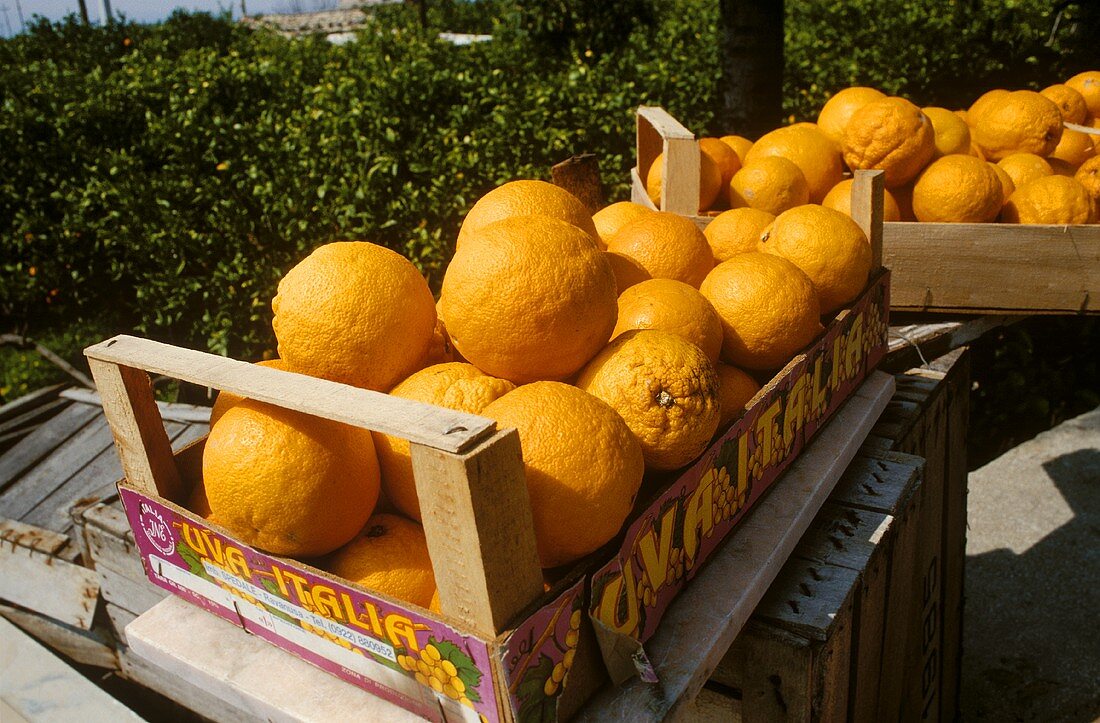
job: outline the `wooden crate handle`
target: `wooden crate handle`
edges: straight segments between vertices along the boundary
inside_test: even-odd
[[[637,111],[636,149],[637,169],[643,187],[649,169],[658,153],[662,153],[662,189],[660,210],[690,217],[696,216],[699,211],[699,144],[692,133],[661,107],[640,106]]]
[[[854,179],[851,194],[851,215],[867,236],[872,248],[872,269],[881,268],[883,259],[883,214],[884,192],[884,170],[857,170],[854,174]]]

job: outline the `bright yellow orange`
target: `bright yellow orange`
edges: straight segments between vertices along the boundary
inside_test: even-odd
[[[607,206],[594,214],[592,218],[600,240],[601,248],[606,249],[607,241],[625,225],[631,221],[635,220],[651,212],[649,208],[640,204],[629,201],[621,201]]]
[[[882,169],[885,173],[885,186],[892,189],[907,183],[931,160],[935,152],[935,136],[930,120],[919,108],[903,98],[892,97],[866,104],[853,115],[847,124],[843,141],[844,160],[852,170],[863,169]]]
[[[654,212],[624,226],[618,233],[609,240],[608,251],[620,254],[634,260],[653,278],[665,278],[678,280],[697,288],[714,264],[713,256],[704,234],[690,219],[668,212]]]
[[[731,147],[718,138],[704,137],[699,140],[700,151],[708,156],[715,162],[721,173],[720,189],[727,187],[734,174],[742,167],[741,159]]]
[[[1084,162],[1077,171],[1074,177],[1076,181],[1082,185],[1094,202],[1100,202],[1100,154]]]
[[[699,210],[703,211],[711,207],[718,198],[722,188],[722,172],[718,165],[708,154],[700,152],[699,177]],[[646,191],[655,206],[660,209],[663,189],[663,154],[658,154],[649,169],[645,181]]]
[[[510,217],[483,227],[468,237],[478,242],[458,248],[444,276],[440,301],[445,323],[453,344],[466,360],[491,375],[520,384],[540,379],[564,379],[577,371],[606,344],[614,327],[617,312],[615,278],[610,263],[586,232],[564,221],[544,216]]]
[[[746,166],[763,157],[774,156],[785,158],[795,164],[803,174],[807,182],[809,203],[818,203],[843,176],[843,162],[838,144],[812,124],[801,123],[771,131],[756,141],[746,157]]]
[[[718,374],[720,406],[721,413],[719,425],[719,429],[726,429],[733,420],[741,415],[747,405],[759,390],[760,386],[753,377],[736,367],[722,363],[718,363],[716,368]]]
[[[272,304],[279,355],[293,371],[375,390],[385,390],[422,364],[429,351],[435,327],[435,301],[424,278],[410,261],[387,248],[366,242],[336,242],[320,246],[283,276]]]
[[[836,210],[811,204],[791,209],[779,215],[761,237],[761,250],[786,259],[802,270],[812,283],[819,301],[821,313],[829,313],[841,307],[859,295],[866,283],[871,265],[871,247],[863,231],[852,218]]]
[[[1100,117],[1100,71],[1091,70],[1082,72],[1065,81],[1065,85],[1077,91],[1084,99],[1090,115],[1094,117]]]
[[[998,161],[1014,153],[1027,152],[1043,156],[1049,155],[1055,148],[1062,135],[1062,117],[1057,105],[1048,98],[1034,91],[1023,90],[1011,92],[990,101],[975,124],[973,130],[973,138],[988,160]]]
[[[1059,159],[1076,168],[1096,155],[1096,149],[1089,134],[1067,128],[1063,130],[1062,136],[1057,146],[1049,157]]]
[[[552,217],[574,225],[586,232],[598,243],[599,236],[593,223],[591,214],[581,201],[564,189],[544,181],[524,179],[508,182],[486,193],[473,206],[463,221],[456,244],[456,251],[470,234],[489,224],[509,217],[537,215]]]
[[[305,558],[326,554],[348,542],[370,517],[379,496],[379,469],[370,431],[249,399],[245,399],[228,409],[210,432],[203,452],[203,479],[210,508],[217,521],[249,545],[274,554]]]
[[[393,396],[427,403],[472,414],[480,414],[486,405],[516,387],[511,382],[488,375],[469,363],[452,362],[431,366],[414,373],[388,392]],[[413,474],[409,442],[404,439],[374,432],[373,436],[382,475],[382,486],[388,500],[403,514],[418,521],[422,519]]]
[[[367,588],[422,607],[429,608],[436,594],[435,578],[423,529],[416,523],[394,514],[380,513],[370,518],[359,534],[333,554],[324,565],[325,569],[335,575]]]
[[[653,329],[675,334],[698,346],[713,363],[717,361],[722,346],[722,332],[721,321],[711,305],[697,289],[682,282],[669,279],[651,279],[633,286],[623,292],[618,299],[618,318],[612,339],[630,330]]]
[[[988,162],[970,155],[954,154],[938,159],[928,166],[917,178],[913,191],[913,211],[918,221],[929,222],[980,223],[994,221],[999,213],[1004,202],[1002,184]]]
[[[969,115],[967,110],[963,109],[959,109],[954,111],[953,111],[956,116],[969,126]]]
[[[1063,84],[1055,84],[1043,89],[1040,93],[1054,102],[1058,107],[1064,121],[1070,123],[1081,124],[1085,122],[1088,114],[1088,107],[1083,96],[1075,89]]]
[[[1085,187],[1073,178],[1059,175],[1053,175],[1037,179],[1017,188],[1004,207],[1002,217],[1004,221],[1010,223],[1067,225],[1090,223],[1093,219],[1094,205]]]
[[[1002,207],[1015,190],[1015,186],[1014,182],[1009,174],[997,164],[988,161],[986,162],[996,175],[1001,186],[1002,192]]]
[[[795,206],[807,203],[809,199],[809,187],[803,173],[793,162],[778,156],[764,156],[750,161],[737,172],[730,183],[730,205],[733,209],[747,207],[763,211],[775,215]]]
[[[966,123],[953,112],[945,108],[939,107],[926,107],[921,109],[929,119],[933,127],[935,150],[934,158],[952,154],[970,154],[971,142],[971,137],[969,128]]]
[[[594,551],[618,533],[631,509],[643,476],[644,460],[639,442],[621,416],[605,402],[575,387],[563,383],[543,381],[521,386],[496,400],[483,410],[484,415],[497,421],[499,428],[516,427],[520,438],[540,560],[544,569],[564,565]]]
[[[764,229],[774,221],[775,216],[769,212],[746,207],[742,207],[725,211],[716,217],[703,230],[711,249],[717,264],[739,253],[756,251],[760,236]]]
[[[1032,153],[1018,153],[1006,157],[997,162],[997,165],[1011,177],[1015,188],[1018,188],[1037,178],[1053,175],[1053,171],[1049,163],[1043,158]]]
[[[831,208],[851,217],[852,186],[855,182],[851,179],[845,179],[832,188],[822,201],[821,205],[827,208]],[[883,222],[896,222],[901,220],[901,212],[893,192],[884,188],[883,199]]]
[[[868,103],[884,99],[888,96],[873,88],[856,86],[843,89],[834,94],[824,105],[817,118],[817,125],[822,132],[838,144],[842,143],[846,125],[854,113]]]
[[[712,361],[694,344],[675,334],[652,329],[629,330],[617,337],[583,369],[577,380],[578,387],[606,402],[620,414],[639,441],[646,464],[650,469],[667,470],[678,469],[699,456],[705,449],[718,426],[720,416],[718,378]]]
[[[215,399],[211,409],[209,425],[212,427],[221,417],[225,411],[241,401],[243,398],[231,392],[224,391],[220,391]],[[256,362],[257,365],[286,371],[290,371],[283,359],[277,359],[265,360]]]
[[[740,135],[727,135],[721,137],[720,140],[728,145],[737,155],[743,166],[749,151],[754,142]]]
[[[967,112],[967,121],[969,126],[973,129],[978,120],[989,106],[995,101],[1007,96],[1009,91],[1002,89],[993,89],[982,94],[970,107]]]
[[[783,366],[822,331],[820,320],[820,303],[812,282],[794,263],[775,255],[759,252],[739,254],[716,266],[699,289],[714,307],[723,322],[723,361],[747,369],[775,369]]]

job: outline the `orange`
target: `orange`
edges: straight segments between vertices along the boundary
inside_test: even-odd
[[[629,201],[622,201],[607,206],[594,214],[592,220],[597,231],[601,247],[606,249],[607,241],[626,224],[651,212],[646,206]]]
[[[721,137],[720,140],[734,150],[743,166],[747,155],[754,142],[740,135],[727,135]]]
[[[855,182],[851,179],[845,179],[832,188],[822,201],[821,205],[838,211],[851,217],[852,186]],[[901,220],[901,212],[893,192],[884,189],[883,200],[883,222],[896,222]]]
[[[718,373],[720,406],[721,413],[720,417],[719,428],[723,430],[727,428],[732,421],[741,415],[747,405],[759,390],[760,386],[753,377],[736,367],[722,363],[718,363],[716,369]]]
[[[760,252],[752,252],[738,255],[716,266],[707,277],[700,290],[712,304],[723,322],[723,343],[722,360],[747,369],[775,369],[785,364],[823,330],[820,321],[820,304],[812,282],[796,265],[781,257]]]
[[[1096,155],[1096,149],[1089,134],[1071,129],[1064,129],[1058,144],[1049,157],[1063,160],[1070,165],[1076,167]]]
[[[761,237],[761,250],[782,257],[798,266],[812,282],[818,297],[821,313],[830,313],[857,297],[865,285],[870,271],[872,252],[869,242],[859,225],[847,215],[835,210],[815,205],[806,205],[781,213]]]
[[[721,173],[721,180],[720,189],[727,187],[734,174],[742,167],[741,159],[734,149],[717,138],[709,137],[699,139],[700,151],[710,157],[718,167]]]
[[[1074,176],[1075,180],[1084,187],[1094,202],[1100,202],[1100,156],[1095,156],[1082,164]]]
[[[478,414],[492,401],[516,387],[511,382],[487,375],[469,363],[453,362],[431,366],[414,373],[391,390],[391,396],[423,402],[472,414]],[[373,436],[381,472],[383,489],[388,499],[399,512],[418,521],[422,520],[413,474],[409,442],[404,439],[374,432]]]
[[[953,111],[956,116],[969,126],[970,125],[968,111],[964,109],[961,109]]]
[[[397,515],[381,513],[371,517],[357,536],[334,553],[325,564],[325,569],[337,576],[367,588],[425,608],[429,608],[436,593],[435,578],[424,533],[420,525]]]
[[[760,235],[767,226],[774,221],[774,214],[753,208],[743,207],[725,211],[717,216],[704,228],[703,232],[712,250],[716,263],[720,263],[737,254],[756,250]]]
[[[203,455],[203,478],[210,509],[220,523],[246,543],[273,554],[301,557],[324,555],[351,540],[372,514],[379,495],[379,469],[370,431],[245,398],[228,409],[209,433]]]
[[[970,107],[967,112],[967,121],[972,130],[976,123],[988,107],[994,102],[1008,95],[1009,91],[1002,89],[993,89],[982,94]]]
[[[661,470],[678,469],[702,454],[717,428],[720,415],[717,374],[711,360],[694,344],[675,334],[652,329],[629,330],[617,337],[583,369],[577,380],[578,387],[606,402],[620,414],[639,441],[647,468]]]
[[[296,372],[375,390],[385,390],[422,364],[431,346],[436,318],[434,298],[424,278],[408,259],[386,248],[366,242],[336,242],[320,246],[283,276],[272,304],[274,332],[278,342],[278,355]]]
[[[463,221],[456,244],[456,251],[470,234],[491,223],[508,217],[538,215],[547,216],[567,222],[583,230],[595,240],[599,238],[590,213],[581,201],[567,191],[550,183],[538,180],[516,180],[504,184],[488,192],[475,203]]]
[[[1015,184],[1010,175],[996,163],[986,162],[996,175],[1001,185],[1002,193],[1002,207],[1015,190]]]
[[[807,203],[809,199],[809,187],[802,171],[790,160],[777,156],[764,156],[755,159],[745,164],[735,175],[730,184],[730,208],[749,207],[767,212],[775,215],[790,208]]]
[[[650,279],[631,287],[618,296],[618,318],[612,339],[630,330],[643,329],[654,329],[678,335],[699,347],[711,362],[717,362],[722,342],[722,332],[721,321],[708,300],[695,288],[681,282],[669,279]]]
[[[201,517],[209,519],[211,515],[211,511],[203,482],[200,479],[193,487],[184,505],[184,507]]]
[[[424,361],[423,367],[462,360],[456,353],[439,311],[438,301],[436,305],[437,313],[437,319],[428,354]]]
[[[1094,207],[1088,192],[1084,186],[1073,178],[1059,175],[1053,175],[1037,179],[1017,188],[1004,207],[1002,220],[1009,223],[1067,225],[1089,223],[1093,220]]]
[[[605,402],[573,386],[556,382],[534,382],[520,387],[496,400],[483,410],[484,415],[497,421],[499,428],[517,428],[520,439],[539,555],[543,568],[564,565],[592,552],[613,538],[619,532],[633,505],[644,473],[644,461],[640,444],[621,416]]]
[[[983,160],[988,160],[984,153],[978,145],[972,141],[968,151],[970,155],[972,155]]]
[[[1022,90],[1008,93],[991,101],[976,121],[973,130],[974,139],[983,152],[987,160],[999,161],[1009,155],[1020,152],[1028,152],[1043,156],[1049,155],[1056,147],[1062,134],[1062,117],[1057,105],[1048,98],[1034,91]]]
[[[808,185],[808,200],[818,204],[831,188],[843,178],[843,163],[838,144],[812,124],[801,123],[771,131],[755,142],[746,159],[747,165],[762,157],[775,156],[787,158],[802,171]]]
[[[1016,189],[1033,180],[1045,176],[1054,175],[1050,164],[1043,158],[1032,153],[1016,153],[1008,156],[996,162],[998,166],[1010,176]]]
[[[617,307],[614,273],[608,260],[584,230],[563,221],[545,216],[523,216],[500,220],[471,233],[471,243],[458,248],[444,276],[440,303],[453,345],[464,358],[488,374],[521,384],[538,379],[564,379],[577,371],[606,344],[615,323]]]
[[[648,271],[638,261],[631,257],[617,252],[605,252],[605,257],[612,269],[615,278],[616,288],[620,294],[627,289],[640,282],[652,278]]]
[[[223,391],[219,392],[211,408],[209,425],[212,427],[221,417],[227,409],[240,402],[243,398],[231,392]],[[256,365],[288,371],[289,370],[283,359],[273,359],[256,362]]]
[[[926,168],[918,177],[913,190],[913,210],[918,222],[932,222],[981,223],[995,220],[1004,202],[1002,184],[988,162],[969,155],[953,154],[938,159]]]
[[[1075,89],[1063,84],[1055,84],[1043,89],[1040,93],[1054,102],[1058,107],[1064,121],[1069,123],[1080,124],[1084,123],[1088,114],[1088,107],[1083,96]]]
[[[856,86],[840,90],[828,99],[822,108],[817,119],[817,125],[822,132],[838,144],[842,143],[845,128],[852,115],[866,104],[887,98],[885,94],[873,88]]]
[[[1079,73],[1065,82],[1066,85],[1081,94],[1088,108],[1089,114],[1095,117],[1100,116],[1100,71],[1091,70]]]
[[[885,186],[892,189],[908,182],[931,160],[935,152],[935,136],[930,120],[919,108],[903,98],[891,97],[866,104],[853,115],[846,126],[843,142],[844,160],[852,170],[863,169],[882,169],[885,173]]]
[[[1054,174],[1072,178],[1075,176],[1078,166],[1070,163],[1062,159],[1051,156],[1046,159],[1051,167]]]
[[[929,119],[933,127],[935,150],[934,158],[952,154],[966,154],[970,152],[971,144],[970,130],[966,123],[953,112],[947,109],[939,107],[926,107],[921,109]]]
[[[897,202],[902,222],[911,222],[916,221],[912,206],[912,200],[913,188],[915,184],[915,180],[896,188],[891,191]]]
[[[717,163],[708,155],[701,152],[699,160],[699,210],[708,209],[716,201],[722,188],[721,180],[722,172]],[[649,169],[645,181],[646,190],[651,200],[657,208],[661,208],[661,201],[663,185],[663,154],[658,154]]]
[[[618,233],[609,240],[608,251],[626,256],[637,262],[651,278],[664,278],[678,280],[697,288],[714,264],[713,256],[705,236],[691,219],[668,212],[654,212],[624,226]]]

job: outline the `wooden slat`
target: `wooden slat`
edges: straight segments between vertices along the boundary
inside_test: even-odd
[[[158,401],[157,406],[161,413],[161,417],[166,421],[173,421],[187,423],[208,423],[212,407],[177,403],[172,403]],[[66,399],[102,406],[102,401],[98,392],[89,389],[73,388],[63,391],[60,396]]]
[[[34,427],[55,415],[71,403],[66,399],[52,399],[44,402],[16,416],[11,417],[0,423],[0,437],[17,431]]]
[[[84,350],[94,368],[117,365],[135,368],[234,393],[244,397],[270,403],[399,437],[444,451],[461,452],[494,430],[496,423],[485,418],[333,382],[129,336],[118,336]],[[104,399],[106,412],[120,403],[116,392],[108,396],[100,379],[96,377],[97,386]]]
[[[790,723],[810,723],[814,655],[810,640],[774,626],[753,620],[748,623],[731,647],[729,653],[715,671],[715,678],[728,685],[734,685],[741,693],[740,719],[746,721],[784,721]],[[684,720],[691,720],[685,715]]]
[[[1038,225],[885,223],[884,228],[884,264],[891,269],[891,308],[925,311],[972,311],[1096,313],[1100,311],[1100,226],[1046,226]]]
[[[68,536],[46,529],[13,520],[0,518],[0,545],[6,544],[16,546],[20,546],[47,555],[54,555],[69,543]]]
[[[116,638],[123,646],[127,645],[125,633],[125,627],[136,619],[138,615],[130,611],[107,602],[104,607],[112,628],[112,632]],[[120,665],[122,662],[122,652],[120,649],[119,654]]]
[[[877,269],[883,266],[883,237],[884,171],[857,170],[854,174],[850,203],[852,217],[862,229],[872,247],[872,269]]]
[[[95,571],[100,583],[100,593],[105,601],[138,615],[153,607],[171,593],[148,582],[146,578],[136,579],[102,564]]]
[[[892,516],[881,513],[839,506],[832,503],[826,503],[811,527],[803,537],[795,551],[795,555],[806,560],[862,571],[873,553],[881,544],[893,520]]]
[[[31,468],[53,452],[60,445],[79,431],[99,414],[99,408],[88,405],[74,404],[64,410],[51,420],[23,439],[0,457],[0,491],[4,490]]]
[[[6,403],[0,406],[0,422],[5,422],[32,411],[57,397],[67,384],[57,384],[36,390]]]
[[[638,172],[644,186],[645,176],[657,153],[662,153],[662,188],[660,210],[687,216],[696,216],[699,209],[699,147],[694,135],[662,108],[641,106],[637,112],[637,146]],[[668,183],[668,179],[675,179],[674,183]]]
[[[139,684],[177,703],[192,712],[217,723],[254,723],[258,719],[249,712],[227,705],[224,700],[212,694],[200,682],[193,682],[181,676],[166,675],[164,671],[135,655],[126,647],[119,650],[120,673],[121,677]]]
[[[86,630],[91,628],[100,590],[99,580],[93,571],[66,561],[58,557],[8,542],[0,542],[0,599],[49,616],[69,625]]]

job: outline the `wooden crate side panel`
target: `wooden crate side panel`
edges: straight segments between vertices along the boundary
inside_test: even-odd
[[[93,571],[50,554],[9,542],[0,542],[0,600],[4,600],[53,618],[62,623],[84,630],[91,629],[100,591],[100,582]]]
[[[0,615],[19,627],[49,647],[78,663],[116,670],[118,665],[114,639],[103,626],[98,624],[87,630],[65,624],[51,617],[23,609],[0,603]]]
[[[715,672],[712,678],[741,691],[741,718],[745,721],[782,721],[786,723],[809,723],[812,719],[812,688],[814,657],[811,642],[796,634],[763,622],[751,621],[742,631]]]

